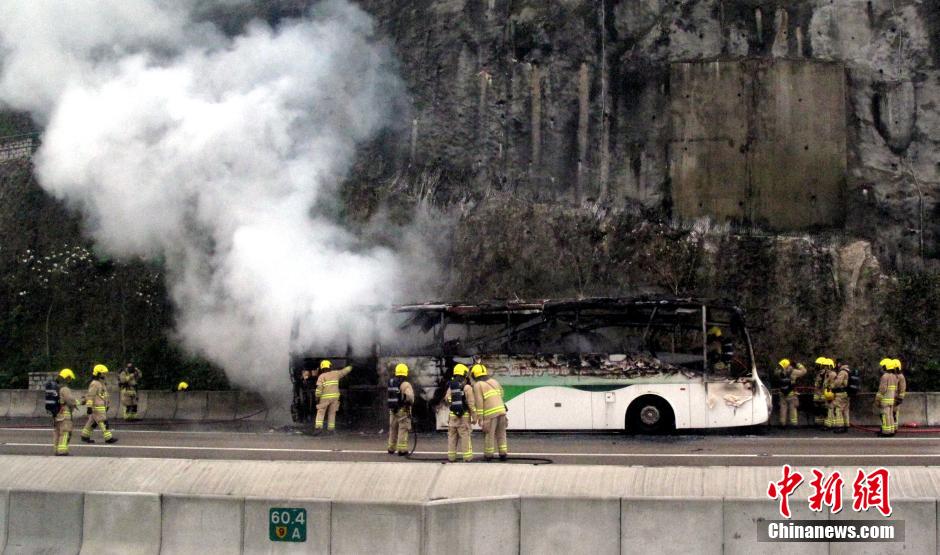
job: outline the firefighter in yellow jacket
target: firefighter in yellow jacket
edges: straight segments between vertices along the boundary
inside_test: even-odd
[[[798,416],[799,400],[796,388],[798,380],[804,376],[808,372],[803,364],[792,365],[789,359],[783,358],[778,363],[777,380],[779,408],[780,413],[779,418],[780,427],[789,424],[794,426],[798,425]]]
[[[832,402],[833,410],[833,416],[832,425],[834,433],[846,433],[850,424],[850,401],[848,395],[848,390],[850,370],[846,364],[840,364],[830,385],[830,388],[835,397]]]
[[[813,392],[814,414],[814,424],[819,427],[823,427],[826,421],[827,407],[827,403],[825,397],[824,381],[827,373],[827,363],[828,359],[824,357],[818,357],[815,361],[814,386]]]
[[[472,426],[476,418],[474,412],[475,405],[473,389],[467,381],[468,367],[463,364],[456,364],[453,370],[453,376],[448,385],[444,400],[445,404],[449,407],[448,426],[448,460],[455,463],[459,454],[465,462],[471,462],[473,458],[471,436]]]
[[[335,432],[335,421],[340,402],[340,396],[339,381],[352,371],[352,366],[347,366],[340,370],[334,371],[329,360],[323,360],[320,364],[320,372],[316,382],[315,395],[318,403],[315,421],[315,435],[322,433],[325,419],[327,423],[328,432]]]
[[[881,414],[881,429],[879,436],[886,437],[890,437],[895,435],[897,428],[895,417],[895,412],[898,384],[898,376],[894,371],[894,363],[892,359],[885,358],[880,362],[883,372],[880,380],[879,389],[875,397],[875,408],[880,410]]]
[[[79,403],[68,386],[75,378],[74,372],[67,368],[59,372],[57,379],[59,385],[58,394],[58,402],[59,408],[54,418],[54,437],[55,455],[60,456],[69,456],[69,445],[71,433],[73,428],[72,415],[72,410],[78,407]]]
[[[122,410],[122,416],[124,420],[133,420],[137,418],[138,402],[138,393],[137,389],[142,376],[141,371],[129,362],[124,370],[119,373],[120,398]]]
[[[102,364],[96,364],[92,372],[93,377],[85,397],[85,402],[89,415],[85,425],[81,432],[81,438],[84,443],[95,443],[91,437],[95,424],[101,430],[106,443],[115,443],[118,439],[114,437],[108,426],[107,413],[109,405],[109,394],[104,382],[105,376],[108,372],[108,368]]]
[[[415,395],[413,387],[407,380],[409,372],[408,365],[399,362],[394,369],[394,377],[388,380],[387,395],[387,400],[389,412],[389,431],[387,448],[388,454],[408,455],[409,446],[408,441],[408,435],[411,430],[411,418],[412,410],[415,400]]]
[[[835,396],[832,390],[833,384],[837,376],[834,360],[829,358],[821,357],[816,360],[816,364],[822,368],[823,375],[822,382],[822,396],[826,409],[826,414],[824,423],[825,429],[832,430],[835,424],[835,406],[834,404]]]
[[[892,359],[893,369],[897,375],[898,383],[897,393],[894,414],[894,421],[896,426],[900,424],[900,407],[903,402],[906,395],[906,379],[902,371],[901,361],[898,359]]]
[[[474,381],[473,388],[477,421],[481,423],[484,434],[484,459],[489,460],[493,459],[497,449],[501,460],[505,460],[508,455],[508,446],[506,430],[509,424],[503,399],[503,389],[495,379],[489,376],[486,367],[481,364],[475,364],[470,371]]]

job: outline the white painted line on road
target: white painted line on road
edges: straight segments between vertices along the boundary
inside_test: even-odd
[[[513,452],[509,456],[564,457],[627,458],[752,458],[756,459],[779,458],[861,458],[865,459],[878,458],[896,458],[900,456],[907,458],[940,458],[940,454],[905,454],[901,453],[881,454],[744,454],[668,453],[580,453],[548,452]],[[241,447],[177,446],[119,445],[96,445],[78,444],[70,448],[115,450],[129,449],[175,451],[272,452],[338,454],[387,454],[387,450],[323,449],[308,449]],[[49,443],[0,443],[0,447],[50,447]],[[415,455],[446,455],[445,451],[415,451]]]

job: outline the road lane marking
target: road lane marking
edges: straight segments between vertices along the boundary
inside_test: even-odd
[[[510,456],[586,457],[605,458],[752,458],[757,459],[780,458],[860,458],[865,459],[896,458],[900,456],[907,458],[940,458],[940,454],[901,453],[877,454],[747,454],[670,453],[573,453],[551,452],[514,452]],[[74,445],[70,448],[87,449],[104,449],[111,450],[130,449],[172,451],[212,451],[235,452],[275,452],[331,454],[388,454],[386,450],[342,449],[310,449],[239,447],[175,446],[128,445]],[[0,443],[0,447],[50,447],[49,443]],[[414,455],[446,455],[445,451],[416,451]]]

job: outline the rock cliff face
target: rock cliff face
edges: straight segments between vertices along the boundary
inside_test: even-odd
[[[361,216],[393,206],[403,221],[416,206],[451,223],[433,242],[445,269],[438,291],[444,296],[475,298],[613,294],[649,289],[728,297],[746,306],[757,328],[757,346],[764,365],[784,353],[808,359],[825,350],[867,365],[892,348],[921,363],[934,356],[912,350],[909,330],[902,334],[887,308],[906,294],[893,276],[933,266],[938,258],[940,181],[940,4],[936,1],[592,1],[467,0],[391,2],[363,1],[393,44],[412,98],[413,112],[379,145],[373,145],[346,187],[350,209]],[[803,70],[823,77],[788,79]],[[682,72],[692,66],[692,79],[678,79]],[[686,132],[689,120],[697,123],[700,131]]]

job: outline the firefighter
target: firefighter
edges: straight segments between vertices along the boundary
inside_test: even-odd
[[[783,358],[778,363],[779,368],[777,374],[778,385],[779,391],[778,395],[780,415],[780,426],[786,426],[788,423],[794,426],[798,425],[798,414],[799,400],[796,388],[796,382],[806,374],[806,369],[804,365],[799,362],[794,368],[789,359]]]
[[[850,402],[848,390],[849,382],[851,371],[847,364],[842,363],[838,365],[838,369],[831,385],[831,389],[834,395],[834,399],[832,402],[834,409],[834,418],[832,424],[834,433],[847,433],[850,423]]]
[[[68,386],[75,378],[75,374],[71,369],[65,368],[59,372],[56,381],[58,385],[58,410],[54,417],[54,437],[55,455],[60,456],[68,456],[71,432],[73,428],[72,415],[72,410],[80,404]]]
[[[348,365],[340,370],[331,370],[333,364],[328,360],[322,360],[319,365],[320,371],[316,381],[315,394],[317,400],[314,436],[322,433],[325,419],[327,423],[327,428],[329,432],[335,433],[335,426],[336,414],[340,405],[340,394],[339,381],[352,371],[352,366]]]
[[[881,359],[880,365],[883,369],[878,390],[875,397],[875,408],[881,411],[881,430],[878,435],[881,437],[890,437],[895,435],[897,428],[895,420],[895,411],[898,383],[898,376],[893,371],[894,364],[892,359]]]
[[[408,455],[408,435],[411,430],[411,413],[415,398],[414,390],[412,386],[407,380],[409,373],[408,365],[399,362],[394,369],[394,377],[388,380],[387,394],[387,400],[389,412],[389,432],[387,450],[388,454]]]
[[[814,411],[814,424],[818,427],[822,427],[825,425],[827,408],[826,405],[824,381],[826,373],[826,368],[828,359],[824,357],[819,357],[815,360],[814,389],[813,395]]]
[[[453,369],[453,376],[448,385],[444,400],[445,404],[450,408],[448,420],[448,461],[457,462],[457,455],[461,455],[464,462],[471,462],[473,458],[471,436],[472,425],[476,420],[474,412],[475,406],[473,390],[467,381],[468,367],[463,364],[456,364]]]
[[[129,361],[125,368],[120,372],[119,377],[120,397],[122,409],[122,418],[125,420],[133,420],[137,418],[138,400],[138,394],[137,390],[139,382],[142,377],[142,372]]]
[[[117,438],[113,437],[112,431],[108,428],[107,413],[109,405],[109,393],[104,382],[105,376],[108,372],[108,368],[102,364],[96,364],[92,372],[93,376],[84,399],[88,414],[88,418],[85,425],[81,431],[81,441],[88,443],[95,443],[91,436],[95,424],[101,430],[106,443],[117,443]]]
[[[470,371],[474,381],[473,386],[476,416],[477,421],[481,424],[484,434],[484,459],[492,460],[498,448],[499,460],[505,460],[508,456],[508,447],[506,431],[508,426],[508,419],[506,415],[506,409],[503,399],[503,389],[495,379],[489,376],[486,367],[481,364],[475,364]]]
[[[824,423],[826,429],[832,431],[836,426],[836,413],[834,384],[838,374],[835,365],[835,361],[830,358],[825,358],[822,366],[825,368],[823,382],[823,394],[827,409],[826,416]]]
[[[906,379],[902,371],[901,361],[898,359],[892,359],[892,368],[897,375],[898,383],[897,393],[894,414],[894,421],[897,426],[900,422],[900,406],[903,402],[906,394]]]

